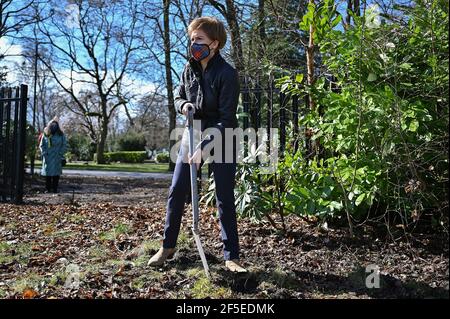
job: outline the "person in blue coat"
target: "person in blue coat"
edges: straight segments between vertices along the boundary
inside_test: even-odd
[[[44,133],[40,142],[39,146],[42,156],[42,162],[41,175],[46,177],[46,188],[47,192],[57,193],[60,175],[62,174],[62,163],[67,146],[66,138],[59,125],[57,118],[55,118],[44,128]]]

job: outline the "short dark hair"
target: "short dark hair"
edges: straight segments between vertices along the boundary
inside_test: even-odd
[[[204,16],[206,17],[202,17],[196,18],[190,23],[188,27],[188,33],[190,38],[192,33],[192,32],[196,30],[201,30],[206,33],[209,38],[213,40],[218,40],[219,43],[218,50],[222,49],[225,45],[227,40],[227,35],[224,24],[221,21],[214,17]]]

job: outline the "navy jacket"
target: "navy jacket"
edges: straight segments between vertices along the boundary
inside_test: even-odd
[[[231,65],[224,60],[220,53],[216,53],[208,62],[206,69],[203,71],[200,63],[191,58],[186,64],[182,74],[180,84],[175,94],[175,107],[178,113],[182,114],[183,105],[189,102],[195,105],[201,105],[200,110],[196,111],[194,115],[194,119],[202,119],[202,130],[207,128],[214,127],[220,130],[224,136],[224,128],[236,128],[238,125],[236,114],[240,91],[238,73]],[[202,148],[212,140],[206,139],[201,143]]]

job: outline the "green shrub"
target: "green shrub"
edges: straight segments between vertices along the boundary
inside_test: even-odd
[[[158,163],[169,163],[169,153],[167,152],[161,152],[163,153],[158,153],[155,158],[155,161]]]
[[[69,162],[73,162],[75,159],[76,158],[74,154],[69,152],[66,152],[64,156],[68,163]]]
[[[89,137],[83,134],[75,133],[77,134],[66,135],[68,148],[67,151],[73,154],[73,160],[91,161],[95,152],[95,146]]]
[[[117,141],[117,144],[119,151],[143,151],[145,150],[146,142],[144,135],[140,133],[132,132],[128,132],[119,137]]]
[[[143,163],[147,157],[147,153],[144,151],[132,151],[124,152],[126,151],[122,151],[118,152],[108,152],[104,153],[105,159],[107,163],[113,162],[134,163]]]
[[[249,218],[254,222],[260,221],[266,216],[272,212],[272,208],[277,205],[273,201],[272,195],[270,192],[270,180],[275,174],[262,174],[260,165],[253,161],[261,154],[259,150],[252,149],[238,166],[236,174],[236,183],[234,191],[236,211],[239,216]],[[215,184],[213,174],[208,180],[205,187],[202,187],[201,197],[200,201],[206,205],[213,206],[216,204],[215,199]],[[243,147],[240,152],[244,154]]]
[[[279,80],[279,85],[284,92],[302,95],[310,93],[318,106],[301,117],[299,125],[315,131],[312,140],[319,145],[320,152],[308,157],[306,152],[287,157],[280,166],[288,180],[285,200],[285,209],[326,217],[345,212],[357,220],[365,220],[370,209],[376,204],[377,213],[393,212],[404,226],[411,225],[424,213],[435,212],[436,219],[441,218],[448,202],[448,73],[448,2],[435,0],[431,1],[415,1],[416,7],[398,7],[406,17],[403,25],[393,20],[383,24],[375,24],[376,11],[368,10],[365,16],[355,18],[355,25],[345,31],[330,28],[334,17],[325,6],[307,16],[315,16],[317,40],[325,70],[334,77],[338,87],[331,89],[324,76],[319,77],[312,88],[306,85],[301,76],[294,78],[287,76]],[[423,34],[433,34],[435,39],[424,39]],[[441,224],[448,223],[448,216]]]
[[[32,125],[28,124],[27,123],[26,132],[26,137],[25,152],[26,160],[28,161],[32,159],[30,158],[36,158],[37,151],[39,147],[38,142],[38,136],[36,131]]]

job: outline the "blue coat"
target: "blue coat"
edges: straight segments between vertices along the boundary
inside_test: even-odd
[[[41,175],[46,176],[58,176],[62,174],[62,163],[61,163],[67,148],[67,143],[65,135],[58,135],[48,136],[44,134],[42,138],[39,146],[41,151],[43,161],[42,162]]]

